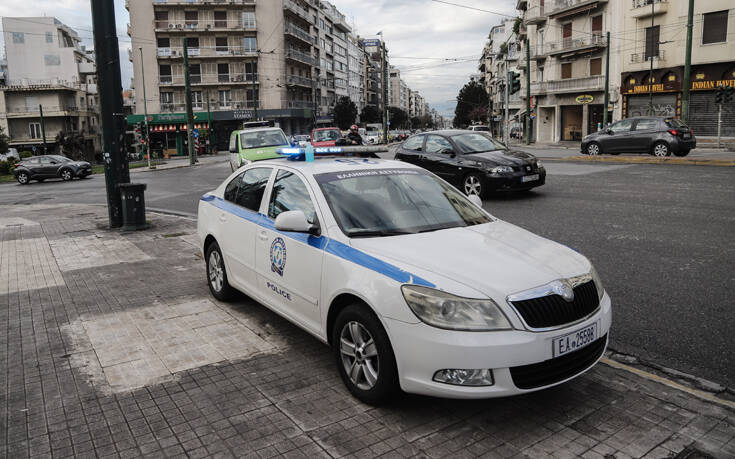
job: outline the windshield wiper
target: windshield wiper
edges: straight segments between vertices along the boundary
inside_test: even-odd
[[[384,236],[390,236],[412,234],[416,232],[395,230],[394,231],[388,230],[379,230],[361,229],[357,229],[359,230],[354,230],[347,233],[347,237],[361,237]]]

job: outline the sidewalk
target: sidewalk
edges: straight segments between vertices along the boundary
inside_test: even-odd
[[[712,402],[628,370],[624,365],[601,363],[580,378],[553,389],[517,397],[480,401],[455,401],[406,396],[388,407],[376,408],[359,403],[344,389],[327,346],[244,296],[231,304],[216,302],[208,292],[203,262],[196,246],[195,221],[149,212],[152,230],[127,233],[106,230],[107,208],[81,205],[0,206],[0,388],[0,457],[136,457],[140,456],[295,457],[379,456],[464,457],[581,457],[602,459],[639,457],[707,457],[735,457],[735,403],[719,400]],[[710,455],[687,456],[688,451]]]
[[[145,172],[152,172],[156,171],[186,167],[190,167],[189,161],[189,157],[174,157],[163,160],[165,164],[156,164],[155,160],[151,163],[156,169],[148,169],[148,167],[143,167],[130,169],[130,174]],[[229,155],[221,152],[216,155],[201,155],[197,157],[198,161],[195,165],[206,165],[221,162],[225,162],[229,160]]]

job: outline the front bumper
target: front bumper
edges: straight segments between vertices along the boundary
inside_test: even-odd
[[[401,388],[406,392],[439,397],[463,399],[474,399],[507,396],[536,391],[564,383],[585,372],[597,362],[603,353],[594,357],[590,364],[563,379],[547,385],[525,390],[517,387],[511,374],[511,368],[553,361],[552,340],[556,338],[598,322],[598,338],[608,337],[612,319],[611,301],[606,292],[598,311],[586,319],[571,326],[546,332],[532,332],[524,330],[514,330],[490,332],[464,332],[439,329],[422,323],[411,324],[391,319],[386,320],[398,367]],[[457,386],[432,381],[434,373],[442,369],[493,369],[494,385],[479,387]],[[586,347],[566,355],[585,351]]]
[[[81,168],[76,171],[76,176],[82,178],[80,177],[85,177],[92,174],[92,170],[90,166],[89,168]]]
[[[546,173],[545,168],[539,166],[535,171],[529,172],[513,172],[512,174],[502,175],[497,175],[488,173],[485,178],[485,182],[488,189],[494,191],[516,191],[525,190],[540,186],[545,184]],[[533,175],[538,173],[539,177],[538,180],[527,182],[523,182],[522,179],[525,176]]]

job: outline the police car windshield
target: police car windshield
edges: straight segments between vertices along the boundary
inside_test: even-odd
[[[349,237],[366,237],[408,234],[487,223],[492,220],[458,191],[424,170],[410,169],[370,169],[321,174],[315,176],[342,231]]]
[[[268,131],[241,132],[241,144],[244,149],[290,145],[290,142],[286,138],[282,131],[278,130],[272,130]]]

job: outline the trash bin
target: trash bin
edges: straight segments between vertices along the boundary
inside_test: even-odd
[[[122,203],[123,222],[122,231],[129,231],[140,230],[148,228],[145,216],[145,209],[144,192],[146,188],[146,184],[125,183],[118,185],[120,190]]]

